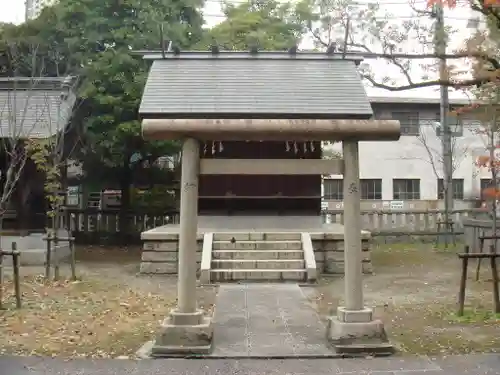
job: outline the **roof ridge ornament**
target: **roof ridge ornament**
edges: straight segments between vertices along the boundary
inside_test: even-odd
[[[257,45],[254,45],[250,46],[250,47],[249,51],[251,55],[257,55],[259,52],[258,46]]]
[[[329,56],[331,56],[335,54],[336,50],[336,44],[337,43],[333,42],[332,43],[331,42],[327,48],[326,53]]]
[[[220,51],[220,49],[217,43],[213,43],[210,48],[210,50],[213,56],[214,55],[219,55]]]
[[[181,53],[181,49],[177,46],[172,46],[171,48],[174,55],[175,56],[179,56]]]
[[[162,57],[164,60],[166,58],[166,54],[171,51],[172,46],[172,42],[173,41],[169,40],[167,46],[166,45],[167,40],[165,40],[164,35],[164,24],[162,23],[161,22],[159,26],[160,38],[160,46]]]

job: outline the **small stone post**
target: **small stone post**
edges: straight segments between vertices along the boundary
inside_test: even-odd
[[[359,170],[359,141],[349,140],[343,142],[344,174],[344,248],[345,276],[344,280],[345,286],[345,306],[338,307],[336,316],[330,316],[327,331],[327,336],[337,351],[341,353],[364,353],[368,354],[381,353],[387,354],[393,352],[393,347],[389,344],[383,324],[380,320],[374,320],[372,309],[365,307],[363,297],[362,248],[360,202],[361,192]]]
[[[204,316],[203,310],[197,310],[196,291],[196,248],[198,212],[197,206],[198,198],[199,142],[193,138],[184,139],[182,150],[181,186],[179,252],[178,277],[178,305],[164,321],[152,349],[151,355],[155,357],[162,357],[179,354],[204,354],[211,352],[213,329],[210,318]]]

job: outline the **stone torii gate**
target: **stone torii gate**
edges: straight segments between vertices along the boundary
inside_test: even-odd
[[[143,116],[142,127],[143,137],[148,140],[182,140],[182,146],[178,288],[178,305],[164,322],[153,348],[153,355],[159,356],[175,353],[208,353],[211,347],[213,331],[211,322],[197,306],[196,295],[196,247],[198,212],[198,180],[200,174],[217,174],[228,168],[251,168],[253,174],[270,174],[266,170],[266,160],[230,159],[200,159],[200,143],[204,141],[271,140],[285,142],[291,140],[304,142],[330,140],[342,141],[343,161],[333,160],[286,160],[287,164],[293,161],[298,169],[302,163],[319,174],[342,174],[344,178],[345,268],[345,306],[339,308],[336,316],[331,316],[327,336],[336,344],[357,344],[356,339],[374,339],[385,340],[385,332],[382,322],[373,319],[372,310],[365,307],[363,297],[360,198],[359,155],[359,141],[385,141],[398,140],[400,136],[400,125],[398,121],[386,120],[353,119],[346,115],[347,119],[337,116],[322,116],[302,114],[283,114],[277,118],[266,115],[241,114],[239,118],[222,113],[212,113],[210,118],[190,117],[189,113],[174,113],[173,109],[169,116]],[[355,68],[355,62],[337,59],[338,64],[347,64],[353,73],[350,77],[364,95],[364,104],[368,102]],[[150,74],[141,106],[142,114],[146,95],[154,90],[157,83]],[[173,60],[172,67],[182,67],[182,58],[166,57]],[[200,65],[210,60],[209,54],[202,54]],[[286,61],[295,67],[299,67],[298,61]],[[246,54],[240,59],[248,63],[249,59]],[[293,86],[290,86],[289,95],[294,96]],[[162,60],[162,54],[156,54],[154,58]],[[303,74],[311,70],[298,68]],[[338,95],[349,95],[349,90]],[[310,54],[304,60],[313,59]],[[313,97],[308,105],[314,105]],[[289,59],[285,52],[283,60]],[[276,169],[275,174],[284,173]],[[181,100],[191,100],[187,97]],[[299,60],[298,55],[293,58]]]

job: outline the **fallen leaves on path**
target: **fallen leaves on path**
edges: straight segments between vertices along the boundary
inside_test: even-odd
[[[160,321],[175,302],[170,298],[149,293],[141,293],[124,285],[114,284],[108,279],[96,278],[80,281],[45,282],[41,276],[33,276],[22,279],[23,306],[22,310],[14,310],[13,284],[8,280],[4,283],[4,304],[7,310],[0,312],[0,353],[32,355],[103,357],[120,357],[132,355],[141,344],[150,339],[154,334]]]

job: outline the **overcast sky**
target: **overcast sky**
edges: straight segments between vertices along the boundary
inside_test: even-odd
[[[467,0],[459,0],[459,4],[456,10],[446,10],[446,20],[447,24],[451,25],[456,29],[460,30],[458,35],[455,35],[452,39],[455,43],[454,47],[458,47],[461,42],[467,37],[470,32],[467,26],[471,13],[467,8],[463,2]],[[408,4],[408,0],[380,0],[384,11],[390,13],[391,21],[396,22],[402,22],[406,20],[414,19],[415,15]],[[5,22],[19,23],[24,21],[24,0],[0,0],[0,21]],[[370,95],[391,96],[395,95],[402,96],[428,96],[438,97],[437,88],[430,88],[396,93],[392,93],[385,90],[375,90],[370,87],[368,91]],[[208,26],[212,26],[222,21],[223,19],[220,8],[220,3],[216,0],[207,0],[204,12],[206,21]],[[388,70],[397,74],[397,70],[393,70],[393,66],[388,68],[386,64],[380,61],[375,62],[370,62],[372,69],[387,72]],[[426,0],[413,0],[414,6],[421,9],[425,8]],[[371,2],[377,0],[357,0],[355,1],[362,4]],[[412,73],[416,81],[421,73],[416,71]],[[451,97],[462,96],[458,93],[451,92]],[[420,22],[432,22],[424,20]]]

